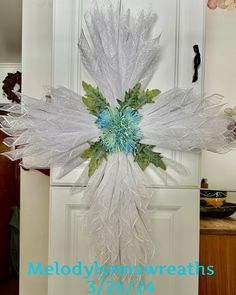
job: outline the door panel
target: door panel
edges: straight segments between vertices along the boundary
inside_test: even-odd
[[[195,55],[193,51],[193,45],[198,44],[201,52],[203,52],[204,44],[204,31],[205,1],[176,0],[171,3],[165,0],[148,0],[144,2],[141,0],[129,0],[124,2],[124,7],[130,7],[134,13],[143,9],[152,11],[158,13],[158,19],[152,35],[157,36],[161,34],[160,43],[162,50],[162,57],[156,72],[148,88],[158,88],[163,92],[175,87],[181,87],[194,88],[197,93],[202,94],[204,73],[204,55],[202,55],[202,64],[199,70],[199,80],[193,84],[192,79],[194,71],[193,68],[193,60]],[[86,30],[83,19],[84,12],[88,11],[92,7],[93,0],[68,0],[57,2],[55,0],[54,15],[54,85],[63,85],[81,93],[81,83],[83,80],[92,82],[85,69],[83,69],[77,47],[78,37],[82,27]],[[200,173],[199,160],[201,155],[192,152],[184,153],[159,149],[164,155],[183,164],[191,173],[187,176],[180,176],[171,171],[179,187],[195,188],[199,187]],[[64,178],[59,180],[55,178],[58,173],[58,168],[54,166],[51,181],[51,185],[72,185],[81,173],[81,169],[77,169]],[[151,177],[152,181],[152,186],[168,186],[176,187],[176,183],[172,183],[169,179],[165,183],[149,170],[148,173]]]
[[[179,187],[186,188],[199,188],[200,169],[199,162],[200,157],[200,153],[192,153],[194,152],[183,153],[174,151],[170,151],[162,149],[155,149],[159,152],[162,152],[162,154],[176,161],[184,166],[188,171],[188,175],[179,175],[169,167],[167,172],[174,178],[175,182],[170,179],[166,176],[163,176],[164,180],[160,178],[152,168],[148,167],[145,172],[150,178],[150,183],[151,187],[162,187],[181,188]],[[85,167],[86,163],[80,167],[75,169],[70,173],[64,177],[60,179],[56,178],[59,173],[61,167],[57,166],[52,167],[52,171],[50,181],[51,181],[51,185],[56,186],[70,186],[74,184],[78,179],[82,172]],[[78,183],[78,185],[82,185],[82,183]]]
[[[156,247],[156,252],[151,265],[186,265],[198,261],[198,235],[194,234],[198,231],[198,219],[193,217],[198,216],[199,208],[196,204],[198,203],[198,191],[190,190],[155,189],[152,201],[149,208],[151,221],[152,237]],[[73,266],[79,261],[88,266],[92,264],[89,260],[88,231],[86,227],[87,209],[86,202],[83,198],[83,193],[71,195],[69,187],[51,187],[51,201],[50,208],[51,216],[50,235],[49,264],[53,264],[56,260],[61,265],[65,264]],[[197,276],[190,276],[181,278],[166,276],[161,277],[157,275],[152,277],[144,278],[145,281],[153,280],[155,290],[154,294],[167,295],[179,294],[180,295],[189,295],[196,294],[197,286]],[[59,295],[86,294],[85,291],[89,290],[87,280],[77,276],[58,276],[49,278],[49,294],[55,294]]]

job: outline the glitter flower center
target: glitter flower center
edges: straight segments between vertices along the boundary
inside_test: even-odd
[[[97,125],[102,131],[101,139],[104,146],[109,153],[123,152],[127,154],[135,150],[139,141],[143,139],[143,135],[139,127],[139,124],[141,120],[141,117],[135,109],[128,107],[124,109],[112,108],[108,108],[101,111],[97,118],[96,123]]]

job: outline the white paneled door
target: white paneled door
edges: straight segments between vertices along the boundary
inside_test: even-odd
[[[179,176],[170,171],[171,175],[177,180],[177,184],[168,181],[164,183],[150,171],[146,171],[151,177],[153,185],[149,188],[155,193],[150,208],[150,215],[152,222],[152,234],[156,247],[156,253],[151,264],[156,265],[185,265],[198,262],[199,210],[199,155],[192,153],[183,153],[163,150],[163,154],[183,164],[189,169],[190,173],[187,177]],[[196,83],[192,84],[194,51],[193,47],[196,43],[203,54],[204,50],[205,0],[175,0],[171,1],[161,0],[125,0],[123,5],[131,8],[134,13],[142,9],[148,9],[158,14],[159,18],[154,33],[157,35],[161,33],[162,59],[156,73],[148,87],[153,88],[160,88],[162,92],[174,87],[193,87],[197,92],[202,93],[203,86],[204,60],[204,55],[202,54],[202,64],[199,70],[199,78]],[[88,233],[86,226],[87,207],[81,193],[72,196],[69,189],[81,171],[77,169],[59,181],[56,177],[58,167],[54,167],[51,179],[50,210],[50,230],[49,263],[57,262],[72,265],[80,261],[86,265],[90,265],[87,239]],[[93,5],[94,0],[54,0],[54,34],[53,59],[54,73],[53,77],[54,85],[63,85],[76,91],[81,92],[81,80],[92,81],[81,66],[79,53],[77,47],[79,33],[83,25],[83,13]],[[169,295],[198,295],[198,276],[183,276],[179,277],[163,276],[157,276],[152,277],[155,290],[152,294]],[[49,278],[49,295],[62,295],[87,294],[88,282],[84,279],[72,276],[54,276]],[[107,294],[104,289],[102,294]]]

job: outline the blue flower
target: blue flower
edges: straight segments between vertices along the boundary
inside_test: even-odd
[[[96,123],[97,125],[102,131],[101,139],[104,146],[109,153],[123,152],[127,154],[135,150],[139,141],[143,139],[143,135],[138,125],[140,124],[141,118],[137,111],[129,107],[124,109],[112,108],[108,108],[101,111],[97,118]]]

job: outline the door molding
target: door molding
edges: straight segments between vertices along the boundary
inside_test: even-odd
[[[81,61],[77,44],[78,44],[79,37],[82,26],[83,14],[83,0],[53,0],[53,30],[52,63],[52,82],[53,86],[64,86],[70,88],[76,92],[80,92],[81,88],[80,84]]]

